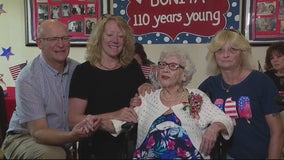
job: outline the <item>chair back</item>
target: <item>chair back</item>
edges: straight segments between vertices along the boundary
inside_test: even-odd
[[[8,124],[9,126],[7,119],[5,104],[4,97],[4,92],[2,87],[0,85],[0,146],[1,146],[6,134],[7,128],[8,130]]]

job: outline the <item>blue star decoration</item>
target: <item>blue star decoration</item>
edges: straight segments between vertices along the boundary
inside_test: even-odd
[[[11,47],[10,47],[7,49],[6,49],[2,47],[2,50],[3,52],[0,56],[4,56],[8,59],[6,60],[9,60],[9,56],[14,55],[11,51]]]
[[[3,13],[6,13],[5,9],[4,11],[3,8],[3,4],[0,4],[0,16],[2,12]]]

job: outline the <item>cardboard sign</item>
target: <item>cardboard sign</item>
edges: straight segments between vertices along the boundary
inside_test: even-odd
[[[216,1],[212,0],[134,0],[124,1],[114,0],[114,14],[123,16],[128,20],[128,24],[134,29],[135,37],[139,43],[157,44],[160,43],[207,43],[210,39],[219,29],[230,28],[239,29],[240,0],[220,0]]]

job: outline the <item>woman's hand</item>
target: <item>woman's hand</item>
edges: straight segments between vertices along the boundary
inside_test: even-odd
[[[211,152],[213,148],[214,147],[218,137],[220,130],[221,132],[221,127],[217,124],[214,123],[210,125],[206,130],[202,137],[202,141],[200,145],[199,151],[204,154],[207,155],[209,155]]]
[[[141,105],[142,102],[141,101],[140,96],[139,98],[138,94],[134,94],[136,95],[132,98],[131,97],[130,104],[130,108],[133,108]]]
[[[137,123],[138,116],[133,108],[127,107],[125,107],[115,112],[114,113],[113,118],[111,119],[115,119],[123,121]]]
[[[87,130],[94,132],[97,130],[98,130],[98,129],[102,123],[101,124],[102,120],[102,119],[95,115],[86,115],[88,116],[84,119],[87,121],[87,126],[85,126]]]
[[[153,85],[150,83],[144,83],[138,87],[138,91],[139,95],[145,96],[144,95],[147,93],[145,92],[149,93],[156,90],[154,86],[155,85]]]

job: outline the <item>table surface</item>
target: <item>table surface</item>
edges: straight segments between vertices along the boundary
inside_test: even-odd
[[[9,122],[14,110],[15,110],[16,106],[15,90],[15,87],[7,87],[7,90],[4,92],[6,92],[6,96],[4,97],[6,110],[7,120]]]

